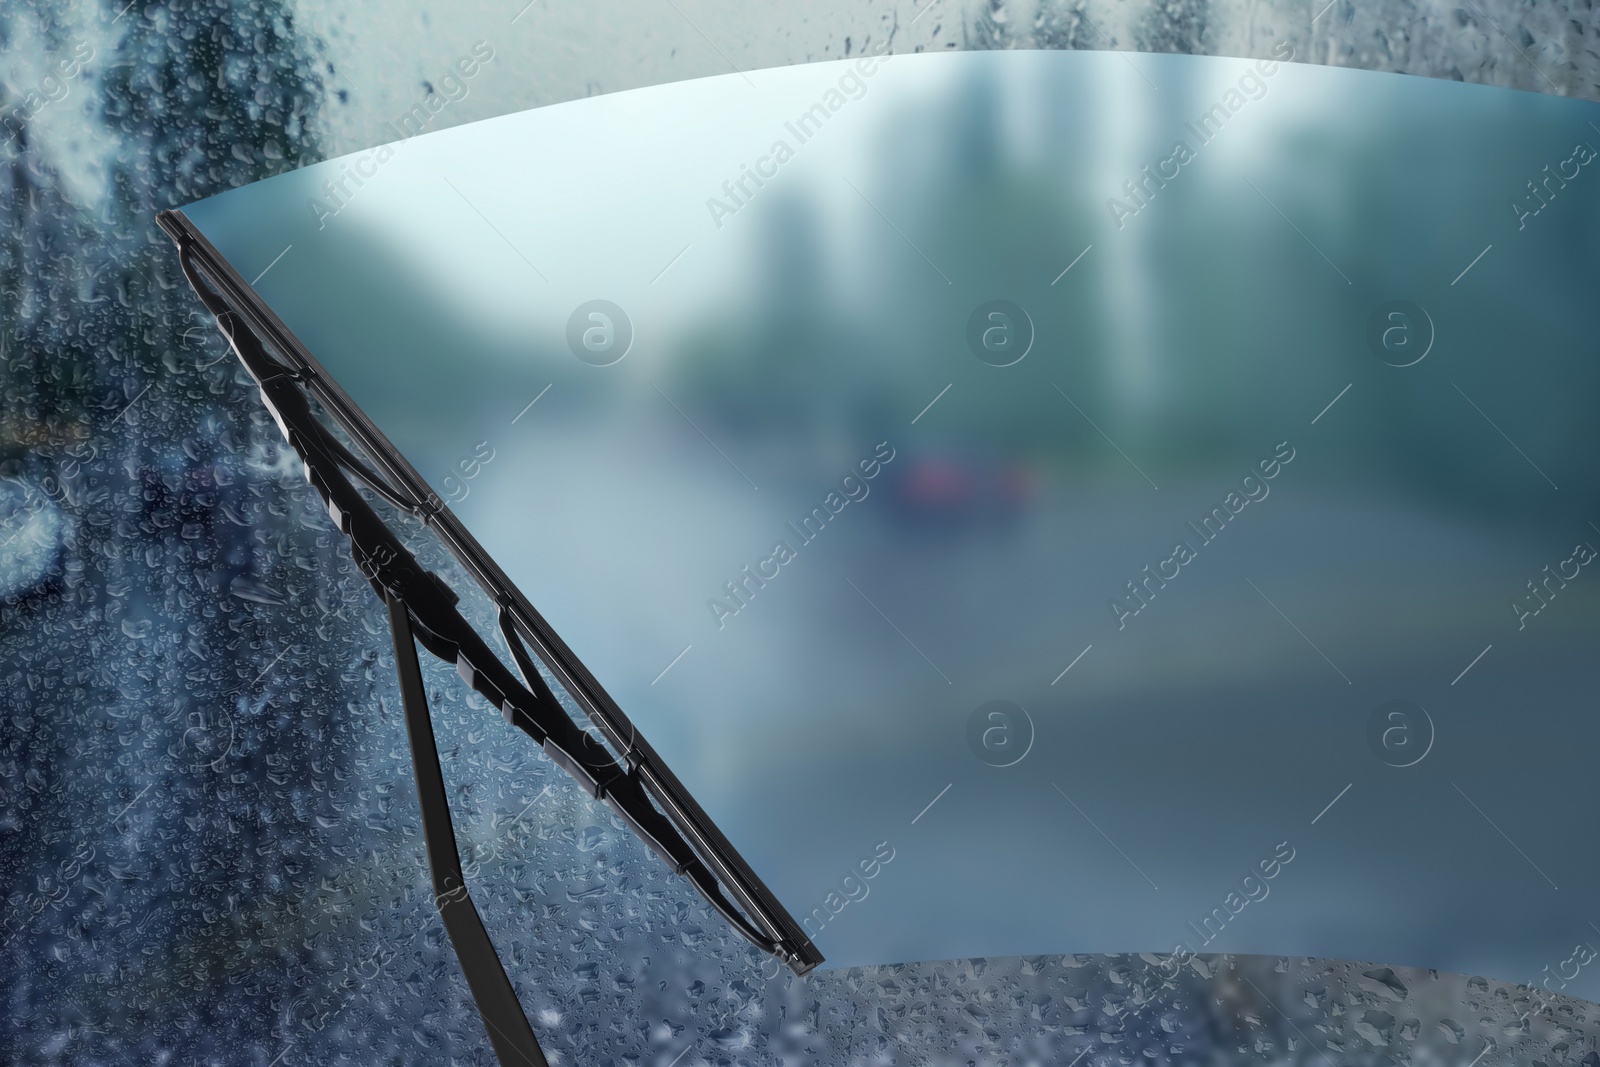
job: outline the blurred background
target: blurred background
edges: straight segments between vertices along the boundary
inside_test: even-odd
[[[242,373],[179,276],[154,212],[387,140],[423,100],[444,99],[428,130],[584,96],[738,70],[840,58],[885,37],[896,52],[999,48],[1116,49],[1268,57],[1282,40],[1303,60],[1596,99],[1600,19],[1587,5],[1548,3],[1037,3],[742,5],[701,1],[422,5],[113,1],[104,5],[23,3],[0,7],[0,118],[6,133],[0,272],[0,963],[7,998],[0,1057],[10,1063],[492,1063],[492,1058],[429,895],[385,618]],[[450,668],[427,664],[437,727],[474,891],[531,1020],[555,1063],[744,1063],[1600,1063],[1593,1007],[1501,983],[1368,963],[1210,956],[1168,980],[1151,958],[1090,956],[957,961],[764,978],[760,959],[652,856],[460,685]],[[460,591],[470,584],[418,529],[411,544]],[[479,40],[495,53],[474,78],[443,81]]]

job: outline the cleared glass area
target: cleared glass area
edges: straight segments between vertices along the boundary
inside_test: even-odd
[[[322,163],[188,206],[192,218],[452,507],[647,736],[836,966],[1068,952],[1256,953],[1362,959],[1493,976],[1593,996],[1593,971],[1576,965],[1600,871],[1585,841],[1598,808],[1587,770],[1595,686],[1596,400],[1595,105],[1499,89],[1263,60],[1052,52],[872,55],[849,61],[730,75],[598,97],[447,130]]]

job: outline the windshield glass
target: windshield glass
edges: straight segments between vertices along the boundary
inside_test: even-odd
[[[16,1062],[247,1058],[259,1064],[489,1057],[429,891],[384,612],[151,221],[157,209],[184,208],[513,578],[829,959],[803,980],[747,946],[693,891],[438,662],[423,663],[466,874],[526,1013],[555,1061],[670,1064],[918,1060],[1344,1062],[1349,1055],[1551,1062],[1596,1051],[1588,825],[1595,606],[1586,576],[1600,537],[1593,455],[1596,107],[1580,15],[1485,4],[1435,17],[1392,5],[1161,11],[1142,5],[942,5],[785,15],[699,6],[345,11],[243,0],[200,12],[141,5],[0,15],[11,104],[0,513],[8,948]],[[395,521],[498,650],[494,608],[422,526]]]

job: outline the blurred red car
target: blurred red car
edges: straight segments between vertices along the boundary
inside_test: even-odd
[[[1033,500],[1034,479],[1031,471],[1022,463],[977,455],[943,452],[908,455],[884,471],[889,477],[888,490],[896,510],[906,517],[942,523],[962,523],[980,521],[1006,521],[1018,517]]]

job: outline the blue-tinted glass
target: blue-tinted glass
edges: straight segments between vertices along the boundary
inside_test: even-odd
[[[615,94],[473,124],[328,162],[190,205],[186,212],[441,495],[640,728],[835,965],[1056,952],[1247,952],[1363,959],[1492,975],[1594,997],[1597,971],[1572,966],[1600,877],[1594,856],[1598,577],[1596,240],[1595,105],[1496,89],[1346,70],[1178,56],[1022,52],[910,56],[762,71]]]

